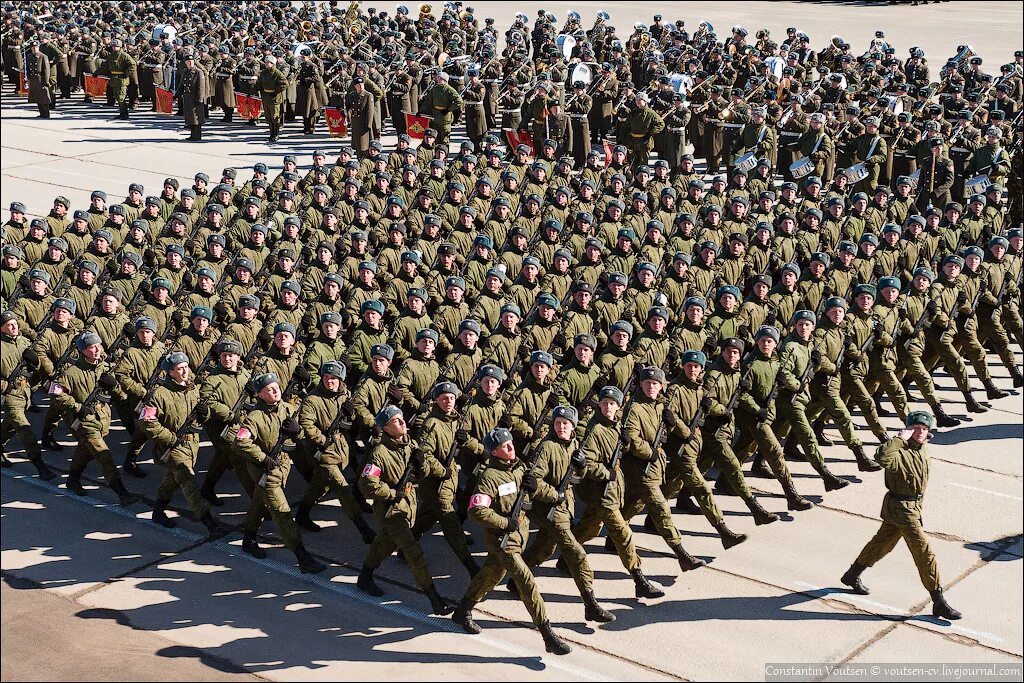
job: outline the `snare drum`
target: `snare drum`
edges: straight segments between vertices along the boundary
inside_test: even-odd
[[[758,160],[753,152],[747,153],[737,158],[734,165],[735,169],[745,172],[749,172],[757,166]]]
[[[989,176],[984,174],[969,179],[965,181],[964,190],[965,197],[969,197],[975,194],[985,194],[985,192],[991,183]]]
[[[814,172],[815,168],[813,161],[808,157],[804,157],[792,163],[789,167],[790,173],[794,179],[801,179],[809,175]]]
[[[847,177],[850,184],[854,184],[863,180],[870,175],[865,163],[863,162],[850,166],[844,173]]]

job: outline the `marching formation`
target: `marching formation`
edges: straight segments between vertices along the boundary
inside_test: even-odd
[[[98,74],[121,116],[170,89],[195,140],[211,107],[232,124],[237,94],[258,95],[273,142],[293,117],[314,135],[325,108],[346,122],[351,138],[333,161],[318,149],[307,171],[288,153],[275,173],[262,161],[241,179],[237,169],[165,180],[158,192],[133,182],[122,197],[95,190],[86,208],[58,196],[45,217],[14,201],[1,237],[3,443],[16,439],[43,479],[54,479],[42,450],[59,451],[62,420],[76,445],[66,488],[83,496],[82,473],[93,459],[124,506],[139,502],[124,481],[155,472],[137,462],[150,444],[161,477],[152,520],[172,528],[168,507],[177,492],[213,537],[227,532],[215,516],[220,480],[231,469],[250,500],[241,549],[264,558],[257,536],[268,516],[305,573],[325,568],[304,548],[303,535],[321,531],[312,514],[325,496],[334,496],[367,550],[357,587],[383,597],[373,573],[397,549],[432,608],[476,634],[472,608],[503,580],[524,602],[550,653],[570,651],[551,627],[533,570],[559,551],[558,567],[574,579],[590,622],[615,619],[599,603],[585,545],[603,531],[642,599],[665,595],[645,576],[629,523],[645,512],[645,528],[661,536],[685,573],[705,564],[687,552],[671,510],[704,516],[727,550],[747,539],[729,528],[715,498],[738,495],[758,526],[780,520],[755,496],[749,477],[777,479],[790,512],[813,507],[795,485],[786,460],[807,460],[827,493],[851,483],[830,471],[821,453],[833,425],[861,472],[884,471],[883,525],[841,581],[866,594],[860,575],[905,538],[939,617],[955,619],[921,525],[929,430],[959,426],[957,410],[939,401],[932,376],[939,368],[953,380],[971,414],[1008,395],[989,375],[989,353],[1005,365],[1016,389],[1024,384],[1013,350],[1022,348],[1021,108],[1023,52],[992,78],[969,46],[961,46],[932,80],[926,55],[915,46],[901,59],[880,32],[860,57],[837,35],[818,52],[797,28],[779,42],[736,25],[723,41],[706,21],[692,33],[657,16],[621,41],[604,12],[587,31],[574,11],[559,32],[554,15],[518,16],[500,51],[494,23],[458,3],[395,12],[281,3],[32,3],[4,4],[3,68],[12,83],[24,82],[42,117]],[[437,524],[471,580],[457,607],[438,594],[419,539]],[[115,415],[132,439],[119,469],[107,441]],[[487,557],[481,566],[469,549],[464,526],[469,518],[484,529]],[[284,490],[293,466],[306,484],[294,513]],[[47,394],[41,440],[26,417]],[[386,152],[379,138],[388,121],[398,134],[397,148]],[[463,121],[467,140],[450,156],[450,138]],[[907,427],[896,436],[882,422],[892,416]]]

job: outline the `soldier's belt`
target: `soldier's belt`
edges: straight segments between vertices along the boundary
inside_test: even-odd
[[[583,120],[581,119],[586,119],[589,117],[585,114],[569,114],[569,118]]]
[[[498,111],[500,113],[515,113],[519,112],[519,109],[503,109],[499,108]]]
[[[645,133],[637,133],[631,132],[628,134],[632,137],[640,138],[645,137],[649,134]]]
[[[890,491],[889,495],[898,500],[908,502],[917,502],[923,500],[923,494],[908,495],[902,494],[898,494]]]
[[[112,77],[122,77],[126,75],[126,72],[116,72],[112,71],[111,74]]]
[[[434,110],[443,111],[447,111],[448,109],[448,107],[442,107],[434,105],[433,108]]]
[[[263,89],[262,92],[265,93],[269,94],[273,94],[277,91],[273,89]]]
[[[162,68],[162,65],[153,63],[145,63],[141,65],[146,68],[154,69],[158,69]]]
[[[253,81],[257,80],[257,76],[243,76],[245,75],[241,76],[240,77],[241,80],[249,81]]]
[[[481,82],[486,83],[497,83],[501,81],[501,79],[481,79]]]
[[[466,101],[464,102],[465,106],[483,106],[483,102],[477,101]]]
[[[230,78],[234,75],[233,74],[225,73],[219,73],[219,72],[214,75],[219,78]]]
[[[679,128],[666,128],[666,131],[669,132],[677,133],[681,133],[685,132],[685,128],[681,127]]]

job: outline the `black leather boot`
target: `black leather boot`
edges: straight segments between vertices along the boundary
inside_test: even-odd
[[[244,531],[243,535],[242,550],[251,556],[258,559],[265,559],[267,555],[266,551],[258,544],[255,531]]]
[[[746,505],[752,514],[756,525],[766,525],[777,521],[780,519],[777,514],[769,512],[752,496],[744,501]]]
[[[868,458],[862,445],[858,445],[851,448],[851,449],[854,454],[860,471],[869,472],[879,471],[881,467],[878,463]]]
[[[683,548],[681,544],[676,544],[670,546],[676,557],[682,571],[689,571],[706,565],[706,561],[692,556]]]
[[[447,615],[453,613],[455,607],[443,599],[437,591],[435,586],[431,585],[426,593],[431,605],[431,613],[438,615]]]
[[[135,461],[135,457],[130,454],[126,456],[121,468],[129,474],[137,478],[146,478],[146,473]]]
[[[44,481],[51,481],[57,476],[46,464],[40,455],[36,455],[30,458],[31,462],[36,468],[39,478]]]
[[[556,635],[552,629],[549,621],[544,621],[538,626],[543,638],[547,652],[558,655],[565,655],[571,653],[571,647]]]
[[[702,514],[702,510],[696,503],[685,487],[678,495],[675,506],[675,510],[684,514],[695,515]]]
[[[166,515],[166,511],[171,501],[165,501],[157,500],[154,504],[154,508],[152,516],[152,521],[166,528],[175,528],[177,525],[175,521]]]
[[[460,603],[453,613],[452,616],[453,621],[464,629],[467,633],[474,634],[479,634],[482,630],[480,626],[473,620],[472,611],[474,605],[463,600]]]
[[[304,503],[300,503],[296,510],[295,521],[297,525],[306,530],[312,532],[318,532],[322,529],[318,524],[311,519],[309,515],[311,508],[310,506]]]
[[[724,549],[728,549],[741,543],[748,539],[745,534],[738,534],[731,531],[723,520],[716,523],[714,526],[720,537]]]
[[[376,537],[376,533],[367,523],[365,519],[362,515],[357,515],[352,521],[359,532],[364,543],[368,545],[374,541]]]
[[[666,593],[650,582],[641,569],[637,568],[630,572],[635,584],[635,594],[637,598],[648,598],[650,599],[663,597]]]
[[[965,402],[968,412],[978,414],[985,413],[989,410],[976,400],[971,393],[965,393]]]
[[[111,483],[111,489],[115,492],[118,497],[120,507],[127,507],[139,501],[139,496],[128,491],[123,482],[119,477]]]
[[[592,590],[581,594],[582,599],[585,606],[585,620],[603,623],[609,623],[615,620],[615,615],[601,607],[597,601]]]
[[[945,412],[943,408],[939,407],[934,412],[937,426],[941,428],[950,428],[955,427],[961,424],[960,420],[949,415]]]
[[[208,479],[204,481],[199,493],[211,506],[220,507],[224,505],[224,501],[220,499],[215,490],[215,482]]]
[[[854,562],[841,578],[841,582],[852,589],[854,593],[862,595],[869,595],[869,590],[862,582],[860,576],[862,572],[867,568]]]
[[[811,425],[819,446],[825,447],[834,445],[833,441],[824,434],[825,425],[823,420],[818,420]]]
[[[999,389],[995,386],[990,377],[984,384],[984,387],[986,391],[987,398],[990,400],[996,400],[1007,397],[1008,393]]]
[[[219,538],[227,534],[228,530],[217,522],[213,517],[211,512],[208,509],[199,520],[205,526],[209,539]]]
[[[933,602],[933,616],[937,618],[942,618],[950,620],[961,620],[962,614],[949,605],[944,596],[942,589],[940,588],[930,592]]]
[[[296,557],[301,573],[318,573],[326,569],[326,565],[318,561],[312,557],[301,543],[293,551]]]
[[[383,597],[384,591],[374,582],[374,570],[364,565],[361,570],[357,580],[357,587],[364,592],[375,597]]]
[[[88,493],[81,483],[82,469],[70,470],[66,485],[68,490],[80,496],[88,496]]]
[[[787,508],[791,511],[804,511],[813,508],[813,503],[802,497],[797,491],[794,483],[790,477],[782,482],[782,487],[787,500]]]

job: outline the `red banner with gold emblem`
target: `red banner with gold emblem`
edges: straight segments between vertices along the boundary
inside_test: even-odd
[[[345,113],[342,109],[335,107],[327,107],[325,110],[325,119],[329,132],[332,137],[342,137],[347,134],[348,130],[347,125],[347,119]]]
[[[419,115],[408,112],[403,112],[405,117],[406,127],[406,132],[410,138],[419,139],[423,139],[426,131],[431,125],[432,117]]]
[[[613,146],[606,140],[603,141],[604,159],[604,164],[606,168],[610,165],[613,159]]]
[[[18,94],[23,97],[27,97],[28,93],[27,81],[25,75],[25,71],[19,71],[19,81]]]
[[[169,115],[173,113],[173,101],[174,97],[173,92],[167,89],[157,86],[155,89],[155,110],[157,113]]]
[[[90,75],[86,74],[84,80],[85,92],[88,96],[96,98],[105,97],[109,81],[108,77]]]
[[[262,114],[262,101],[258,98],[236,93],[236,101],[239,117],[246,120],[255,120]]]
[[[529,147],[531,156],[535,151],[534,142],[532,136],[529,132],[510,129],[504,129],[505,136],[511,149],[514,151],[520,144],[524,144]]]

